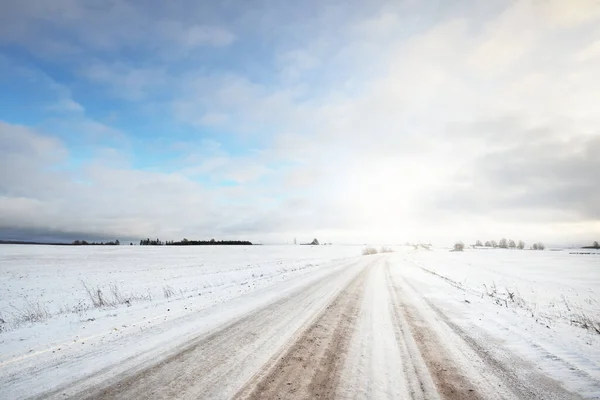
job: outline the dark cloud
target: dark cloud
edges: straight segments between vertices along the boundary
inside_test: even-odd
[[[0,226],[0,240],[26,241],[31,242],[54,243],[70,243],[76,240],[85,240],[89,242],[96,241],[113,241],[117,239],[124,244],[127,241],[139,241],[139,237],[116,236],[111,234],[92,233],[88,231],[65,231],[44,227],[35,228],[31,227],[20,227]]]
[[[466,144],[469,137],[474,142],[481,135],[488,141],[492,141],[487,152],[461,168],[428,205],[431,209],[448,212],[489,214],[520,211],[513,217],[522,220],[527,218],[527,214],[542,211],[552,212],[561,217],[569,216],[581,221],[600,220],[600,135],[573,135],[551,128],[524,129],[515,118],[509,121],[501,120],[497,123],[478,123],[462,132],[459,147]],[[494,146],[494,140],[502,145]]]

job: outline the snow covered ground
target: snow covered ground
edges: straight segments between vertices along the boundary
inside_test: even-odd
[[[191,397],[229,397],[241,392],[260,399],[261,377],[281,385],[271,385],[272,394],[288,386],[286,375],[273,375],[272,363],[281,353],[289,371],[304,371],[306,367],[296,361],[308,357],[312,366],[327,364],[334,375],[321,374],[322,390],[334,390],[340,397],[399,398],[423,389],[422,398],[441,397],[486,393],[485,398],[544,396],[553,392],[553,384],[545,381],[547,375],[567,390],[588,398],[600,398],[600,335],[595,330],[600,319],[600,254],[580,255],[565,251],[467,250],[463,253],[398,247],[389,255],[361,256],[361,246],[129,247],[0,246],[0,387],[0,398],[25,398],[38,395],[63,398],[111,383],[99,398],[122,397],[117,380],[131,377],[130,394],[144,393],[144,379],[133,378],[141,373],[156,377],[155,389],[166,399],[174,393],[161,392],[162,382],[181,381],[179,390],[188,390]],[[175,372],[180,368],[197,371],[205,380],[186,381]],[[314,389],[314,376],[300,384],[296,396]],[[508,388],[488,393],[493,381]],[[310,346],[328,338],[313,354]],[[524,384],[517,375],[533,377]],[[465,392],[456,392],[457,381],[461,383]],[[475,366],[474,358],[484,364]]]
[[[307,277],[318,277],[324,267],[330,268],[335,261],[358,256],[361,247],[351,246],[198,246],[174,247],[131,246],[83,247],[4,245],[0,247],[0,314],[2,331],[0,335],[0,378],[7,378],[12,366],[19,375],[22,367],[62,357],[66,358],[83,357],[93,348],[104,348],[106,355],[85,370],[66,369],[50,374],[40,374],[34,385],[26,379],[14,387],[14,396],[48,389],[61,382],[95,370],[163,343],[174,344],[193,333],[194,325],[185,325],[200,311],[290,281],[297,284]],[[99,289],[106,306],[95,307],[85,285],[97,300]],[[131,337],[145,339],[132,346]]]
[[[600,251],[593,254],[575,254],[581,250],[539,251],[492,249],[468,249],[463,252],[451,252],[447,249],[421,250],[408,249],[394,254],[394,262],[398,271],[421,295],[466,332],[474,332],[481,340],[496,343],[499,352],[507,350],[518,355],[551,377],[563,383],[565,387],[586,397],[600,399]]]

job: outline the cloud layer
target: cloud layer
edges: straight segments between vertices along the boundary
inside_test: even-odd
[[[217,6],[210,2],[118,2],[111,5],[63,0],[51,3],[23,2],[9,6],[0,24],[2,83],[15,93],[29,93],[38,103],[19,98],[10,103],[12,113],[0,116],[0,229],[4,238],[20,236],[70,238],[206,237],[245,238],[277,243],[316,236],[343,242],[426,240],[444,242],[511,236],[560,243],[584,243],[600,235],[600,131],[596,104],[600,97],[600,8],[594,1],[497,2],[448,4],[435,9],[416,2],[310,2],[297,9],[270,1],[230,3]],[[29,87],[24,77],[35,77],[37,84]]]

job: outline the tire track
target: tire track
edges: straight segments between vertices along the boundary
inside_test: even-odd
[[[402,295],[400,287],[394,284],[390,271],[389,265],[386,265],[386,275],[391,294],[395,319],[406,341],[406,336],[410,335],[412,340],[416,345],[416,349],[420,354],[420,358],[425,364],[429,375],[435,385],[437,391],[436,396],[449,400],[476,400],[485,398],[474,386],[469,379],[456,367],[456,363],[442,350],[444,345],[440,341],[435,333],[408,308],[411,308],[401,301]],[[424,393],[428,399],[430,394]]]
[[[347,282],[355,280],[357,270],[364,261],[358,261],[341,270],[337,270],[316,283],[301,288],[281,299],[257,310],[208,334],[202,336],[188,343],[176,352],[152,365],[137,371],[133,370],[121,379],[109,381],[102,385],[73,395],[74,398],[97,399],[138,398],[150,399],[225,398],[233,396],[239,387],[235,382],[247,380],[255,370],[256,366],[263,363],[288,339],[286,331],[292,334],[303,325],[303,321],[310,320],[324,308],[330,298],[334,297],[347,286]],[[64,398],[62,391],[56,391],[47,397]]]
[[[266,368],[245,386],[236,397],[246,399],[302,399],[311,398],[330,399],[335,397],[350,339],[355,328],[358,313],[370,270],[373,266],[368,266],[352,281],[300,336],[283,355],[270,366]]]
[[[443,399],[479,399],[502,398],[529,399],[577,399],[581,397],[564,389],[559,383],[546,376],[536,372],[523,361],[510,354],[510,359],[503,361],[495,357],[485,345],[449,319],[442,311],[423,296],[419,296],[425,307],[429,308],[445,328],[447,332],[455,337],[455,350],[468,349],[464,354],[470,354],[471,363],[482,365],[482,374],[478,377],[465,375],[456,362],[445,349],[445,341],[426,321],[417,307],[409,302],[400,305],[426,363]],[[406,299],[420,292],[402,277],[402,282],[412,293],[404,293],[401,286],[393,285],[398,297]],[[497,383],[487,382],[486,376],[493,377],[492,381],[502,383],[502,388]],[[474,378],[478,385],[474,386]]]

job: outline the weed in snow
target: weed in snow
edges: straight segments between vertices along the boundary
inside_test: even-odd
[[[109,295],[105,294],[99,286],[95,287],[91,287],[82,281],[82,284],[94,308],[116,307],[123,304],[130,306],[133,301],[151,301],[152,297],[150,291],[146,294],[134,294],[124,295],[116,284],[109,284]]]
[[[372,247],[365,247],[362,252],[362,255],[373,255],[378,253],[376,248]]]
[[[26,299],[25,304],[22,308],[18,308],[12,305],[10,306],[14,310],[12,323],[14,326],[18,326],[23,323],[27,323],[42,322],[47,320],[51,315],[46,306],[38,301],[34,302],[27,300]]]
[[[166,285],[164,286],[163,287],[163,292],[165,299],[169,299],[174,295],[174,291],[172,287],[170,285]]]

